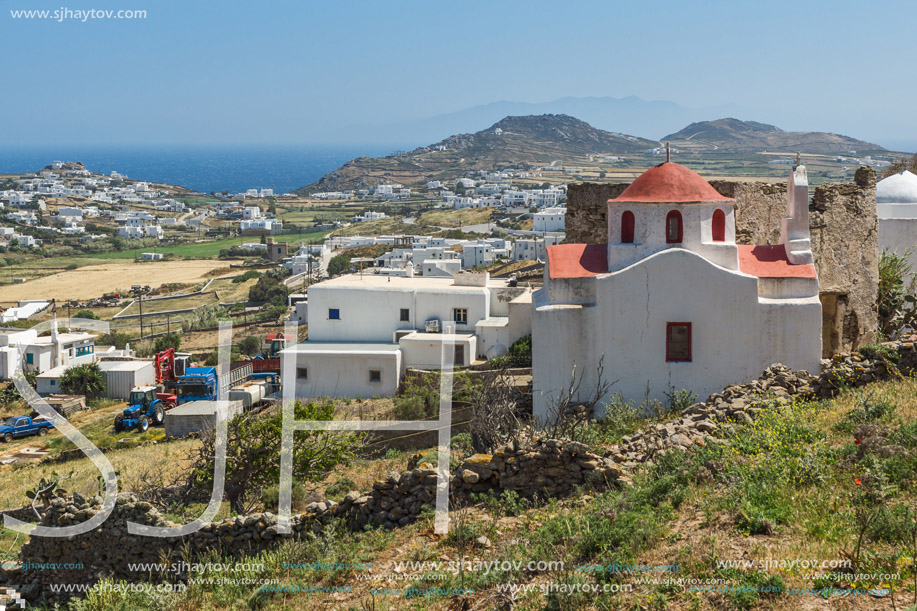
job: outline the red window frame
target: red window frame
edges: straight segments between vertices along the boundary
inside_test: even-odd
[[[692,323],[688,322],[668,322],[666,326],[666,362],[692,362]],[[684,327],[687,331],[687,340],[682,340],[676,341],[672,339],[672,329],[676,327]],[[686,348],[685,355],[675,355],[673,348],[675,343],[687,343]]]
[[[681,213],[676,210],[672,210],[666,215],[665,224],[666,243],[672,244],[677,243],[682,243],[683,239],[683,222]],[[670,225],[673,219],[675,219],[677,223],[677,235],[673,236],[670,230]]]
[[[713,214],[712,221],[712,240],[715,242],[725,242],[725,231],[726,219],[724,211],[720,209],[716,209]]]
[[[634,243],[635,229],[635,215],[630,211],[623,211],[621,218],[621,243]]]

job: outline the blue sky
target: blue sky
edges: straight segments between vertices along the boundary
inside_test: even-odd
[[[55,144],[169,144],[324,143],[354,138],[352,125],[372,127],[447,113],[499,100],[542,102],[568,96],[628,96],[671,101],[691,108],[734,104],[749,119],[775,123],[784,128],[833,131],[889,145],[917,140],[917,118],[911,108],[917,92],[914,70],[914,2],[780,1],[631,2],[395,1],[274,2],[110,0],[0,0],[0,47],[4,93],[0,97],[0,112],[5,117],[0,144],[15,147]],[[13,19],[12,9],[146,9],[146,19],[69,21]]]

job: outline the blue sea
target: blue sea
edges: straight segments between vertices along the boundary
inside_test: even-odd
[[[0,174],[21,173],[37,171],[54,161],[81,161],[89,171],[108,175],[113,170],[134,179],[178,185],[203,193],[227,191],[234,194],[250,188],[273,188],[275,193],[285,193],[309,184],[348,161],[360,156],[382,156],[397,150],[399,145],[368,145],[279,147],[197,147],[155,148],[47,147],[23,149],[0,149]]]

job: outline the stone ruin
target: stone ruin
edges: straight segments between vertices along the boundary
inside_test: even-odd
[[[854,183],[832,183],[813,188],[810,197],[810,232],[815,264],[818,272],[823,315],[823,357],[854,350],[876,341],[877,325],[876,299],[878,283],[878,226],[875,194],[876,172],[868,166],[856,170]],[[711,185],[721,194],[736,199],[736,241],[740,244],[775,244],[779,242],[780,220],[786,215],[786,184],[782,183],[711,181]],[[566,225],[566,243],[607,244],[607,201],[623,192],[627,184],[582,183],[568,185]]]

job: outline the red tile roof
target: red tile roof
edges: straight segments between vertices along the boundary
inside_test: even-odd
[[[561,278],[584,278],[607,272],[607,251],[605,245],[570,244],[561,244],[547,247],[547,254],[550,278],[554,279]]]
[[[665,162],[650,169],[642,174],[616,198],[608,201],[618,203],[683,203],[706,202],[733,202],[733,198],[727,198],[719,193],[705,180],[695,172],[684,166],[671,162]]]
[[[783,245],[738,245],[739,263],[740,271],[747,274],[762,278],[818,278],[814,265],[810,264],[793,265],[789,262]]]

